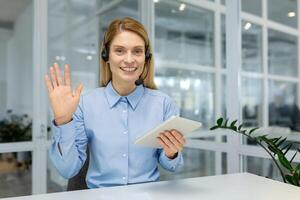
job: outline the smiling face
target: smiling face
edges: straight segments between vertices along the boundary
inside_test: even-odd
[[[112,80],[114,85],[120,85],[125,84],[134,85],[134,83],[139,77],[142,73],[145,63],[145,43],[143,39],[137,34],[129,31],[122,31],[114,37],[110,45],[109,52],[109,61],[110,69],[112,73]]]

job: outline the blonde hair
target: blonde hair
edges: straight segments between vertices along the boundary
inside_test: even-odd
[[[104,40],[102,42],[100,50],[100,55],[104,49],[109,52],[111,40],[112,41],[116,35],[123,31],[129,31],[137,34],[144,40],[145,44],[145,52],[148,50],[152,54],[152,50],[148,35],[146,30],[143,25],[139,22],[129,17],[126,17],[121,19],[117,19],[111,22],[104,36]],[[150,59],[145,61],[144,69],[141,77],[144,81],[144,86],[151,89],[157,89],[157,88],[154,82],[154,60],[153,55]],[[106,86],[112,78],[112,73],[109,66],[107,62],[103,60],[102,56],[100,56],[100,86]]]

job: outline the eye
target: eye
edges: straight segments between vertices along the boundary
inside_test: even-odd
[[[144,51],[141,49],[136,49],[132,52],[136,55],[142,55]]]
[[[124,49],[120,48],[117,48],[113,51],[115,51],[115,53],[119,55],[124,54]]]

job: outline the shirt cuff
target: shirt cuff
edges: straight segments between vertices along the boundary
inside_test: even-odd
[[[72,141],[72,139],[75,139],[75,123],[73,119],[71,121],[65,124],[59,126],[55,124],[54,120],[52,120],[53,133],[53,137],[55,141],[60,142]]]
[[[183,157],[181,152],[178,152],[177,156],[175,158],[171,159],[166,156],[164,151],[162,151],[160,157],[161,164],[165,166],[171,170],[174,171],[180,166],[183,165]]]

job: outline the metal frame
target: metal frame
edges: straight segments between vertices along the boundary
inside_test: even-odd
[[[219,6],[214,13],[214,42],[215,66],[217,72],[215,75],[215,87],[216,85],[215,94],[215,116],[221,116],[222,114],[222,102],[221,98],[222,90],[221,92],[222,80],[222,72],[221,74],[222,65],[221,58],[222,60],[221,50],[222,48],[221,43],[222,39],[221,38],[221,10]],[[223,169],[222,162],[222,152],[217,152],[216,150],[215,155],[215,173],[218,174],[222,174],[222,167]],[[217,142],[222,142],[222,138],[221,135],[217,135],[215,138],[216,143]],[[221,1],[218,0],[217,4]]]
[[[33,83],[33,96],[36,98],[33,98],[33,136],[34,148],[33,155],[32,182],[33,180],[32,193],[35,194],[42,193],[46,193],[47,184],[47,146],[45,145],[47,141],[47,94],[45,89],[44,84],[43,78],[47,71],[47,28],[47,0],[33,0],[34,10],[34,27],[33,50],[33,70],[34,76]]]
[[[241,27],[240,8],[241,10],[240,0],[234,0],[230,1],[227,1],[226,16],[226,60],[227,72],[226,99],[227,117],[230,119],[236,119],[241,120],[240,109],[240,101],[241,97],[240,94],[240,90],[241,52]],[[227,154],[227,159],[228,173],[232,173],[240,171],[239,156],[235,149],[239,149],[240,143],[240,135],[232,134],[228,134],[227,137],[228,144],[232,148]]]

